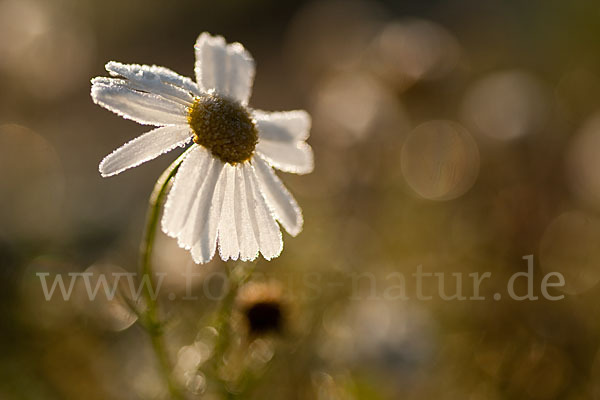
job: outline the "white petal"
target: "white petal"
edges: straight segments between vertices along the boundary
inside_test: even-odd
[[[260,185],[260,189],[264,196],[270,209],[281,224],[291,236],[296,236],[302,229],[303,221],[302,212],[296,201],[276,175],[269,165],[259,157],[254,157],[252,161],[257,178]]]
[[[126,78],[129,86],[135,89],[152,93],[184,105],[191,105],[198,90],[192,91],[173,84],[170,76],[165,76],[154,69],[150,66],[133,64],[128,65],[111,61],[105,65],[107,71],[113,76]],[[184,77],[179,77],[180,82]]]
[[[219,94],[223,94],[226,89],[226,82],[225,78],[227,54],[225,39],[221,36],[212,36],[204,31],[198,38],[194,47],[196,56],[195,69],[196,81],[201,88],[206,91],[213,89]]]
[[[257,152],[272,166],[282,171],[300,174],[310,173],[314,168],[314,158],[312,149],[307,143],[302,141],[289,143],[266,140],[260,139],[256,147]]]
[[[255,64],[253,59],[249,52],[239,43],[232,43],[227,46],[228,63],[227,68],[227,87],[226,96],[238,101],[243,105],[247,105],[250,96],[255,74]]]
[[[256,121],[260,137],[265,140],[283,142],[288,142],[305,141],[309,136],[311,125],[311,119],[309,114],[303,110],[299,110],[284,112],[266,112],[258,110],[254,110],[253,115]]]
[[[168,235],[172,237],[176,237],[180,234],[189,218],[194,202],[199,195],[199,191],[209,171],[211,156],[205,149],[197,145],[193,145],[192,149],[187,154],[175,176],[173,186],[170,191],[165,206],[162,221],[162,230]],[[187,248],[191,248],[191,243],[189,243]]]
[[[125,118],[131,119],[141,124],[162,125],[180,125],[187,124],[187,117],[188,109],[183,105],[164,98],[156,94],[142,92],[131,88],[125,80],[112,78],[103,78],[101,77],[92,79],[92,84],[91,95],[94,102],[119,115]]]
[[[224,196],[218,230],[218,241],[220,257],[224,260],[228,259],[237,260],[240,254],[240,250],[238,240],[238,235],[236,227],[236,213],[235,201],[237,180],[236,175],[236,168],[230,164],[226,164],[223,173],[225,175]]]
[[[220,172],[213,156],[208,157],[207,165],[202,168],[203,175],[198,178],[199,182],[193,186],[192,201],[187,210],[177,210],[186,214],[181,227],[177,234],[178,242],[180,246],[188,250],[192,249],[198,238],[197,233],[197,229],[198,222],[202,222],[198,216],[200,211],[200,218],[205,210],[209,208]]]
[[[152,65],[148,67],[150,71],[159,75],[161,80],[168,83],[186,90],[193,94],[194,96],[198,96],[202,94],[202,92],[198,84],[191,79],[178,74],[170,69],[164,67]]]
[[[191,93],[195,96],[198,96],[202,94],[201,90],[195,82],[191,79],[178,74],[175,72],[165,67],[157,66],[154,65],[150,66],[144,65],[139,66],[139,67],[143,69],[155,74],[159,76],[160,80],[164,82],[180,88],[185,90]],[[129,65],[121,64],[133,68],[138,67],[138,65],[133,64]],[[106,66],[108,70],[108,65],[113,62],[109,62]]]
[[[250,210],[254,211],[254,207],[249,208],[249,203],[254,204],[252,192],[247,192],[246,187],[246,178],[244,174],[244,165],[239,164],[235,166],[236,174],[236,185],[234,207],[234,213],[236,217],[236,229],[238,237],[238,241],[240,250],[240,260],[245,261],[249,261],[253,260],[258,256],[259,250],[259,245],[254,233],[255,231],[250,214]]]
[[[219,170],[218,175],[218,179],[214,186],[214,192],[209,204],[205,206],[199,203],[199,207],[197,216],[195,233],[196,241],[192,248],[192,257],[196,263],[205,263],[211,260],[215,253],[217,242],[217,235],[221,212],[226,182],[227,175],[222,173],[224,165],[221,161],[215,159],[215,170]],[[204,189],[209,191],[208,187]]]
[[[139,165],[173,149],[178,146],[182,146],[191,140],[192,134],[188,126],[167,126],[154,129],[130,141],[114,151],[103,159],[99,166],[99,171],[103,177],[115,175],[125,170]]]
[[[196,79],[200,87],[205,91],[213,90],[218,94],[238,101],[244,105],[246,105],[250,96],[255,70],[254,60],[248,51],[240,43],[233,43],[228,45],[222,36],[212,36],[205,32],[199,36],[195,45],[196,60],[195,69]]]
[[[223,196],[223,191],[221,188],[221,179],[224,163],[214,157],[210,157],[208,170],[198,191],[194,200],[191,211],[184,224],[183,228],[177,236],[179,246],[187,249],[191,249],[192,257],[196,263],[207,263],[213,256],[216,248],[217,230]]]
[[[252,226],[254,231],[254,235],[258,242],[260,252],[265,259],[269,260],[277,256],[281,253],[283,246],[282,236],[279,228],[266,204],[264,197],[258,188],[258,182],[250,164],[246,163],[243,166],[245,181],[245,187],[247,195],[247,202]]]

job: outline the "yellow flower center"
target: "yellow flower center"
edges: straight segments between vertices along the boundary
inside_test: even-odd
[[[227,163],[234,164],[250,160],[258,141],[258,134],[255,124],[246,109],[238,103],[212,94],[209,94],[196,98],[188,114],[188,122],[194,133],[194,142],[208,149],[214,156]]]

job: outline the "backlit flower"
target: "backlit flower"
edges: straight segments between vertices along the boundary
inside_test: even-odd
[[[112,77],[93,78],[91,93],[94,102],[121,116],[143,124],[159,126],[125,144],[102,160],[99,169],[102,176],[111,176],[150,160],[177,147],[193,142],[175,176],[173,186],[168,196],[162,221],[162,228],[165,233],[177,239],[180,246],[190,250],[195,263],[208,262],[214,255],[217,245],[222,259],[254,260],[260,252],[266,260],[278,256],[283,246],[278,221],[293,237],[301,231],[303,222],[302,213],[296,202],[272,169],[301,174],[311,172],[313,168],[312,148],[305,142],[309,134],[311,119],[305,111],[265,112],[247,107],[255,71],[254,59],[240,43],[227,44],[223,37],[202,33],[195,44],[196,61],[195,66],[196,82],[163,67],[109,62],[105,67]]]

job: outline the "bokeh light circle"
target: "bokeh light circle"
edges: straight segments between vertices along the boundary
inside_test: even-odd
[[[431,21],[413,18],[401,21],[395,21],[388,24],[384,27],[374,41],[371,51],[370,64],[377,74],[398,88],[403,89],[420,80],[438,79],[446,75],[456,67],[460,59],[460,47],[455,37],[443,27]]]
[[[600,280],[600,247],[598,243],[600,236],[600,219],[590,214],[575,210],[563,213],[554,219],[549,225],[543,235],[540,245],[540,264],[544,273],[558,272],[564,276],[565,286],[559,289],[568,294],[577,294],[585,292],[595,286]]]
[[[482,78],[474,83],[467,92],[462,106],[464,118],[469,125],[478,132],[486,136],[502,140],[511,140],[533,132],[541,126],[547,113],[547,103],[541,83],[529,73],[517,70],[512,70],[493,73]]]
[[[480,160],[478,147],[468,131],[458,124],[451,121],[436,120],[424,123],[413,130],[408,137],[402,149],[401,158],[402,173],[408,184],[418,195],[426,199],[435,200],[449,200],[459,197],[469,190],[475,182],[478,175]]]
[[[0,182],[0,236],[15,238],[37,239],[60,234],[59,227],[59,221],[65,193],[65,178],[61,161],[52,144],[39,134],[24,126],[15,124],[0,125],[0,170],[5,171]]]
[[[134,300],[139,284],[133,274],[129,273],[120,267],[108,264],[97,264],[89,267],[83,272],[88,276],[77,279],[74,291],[76,298],[76,303],[81,313],[101,329],[113,331],[121,331],[127,329],[137,321],[137,316],[131,309],[129,304],[139,307],[139,302]]]
[[[327,131],[326,139],[338,147],[346,147],[372,136],[375,131],[380,132],[393,124],[395,130],[403,131],[408,125],[407,116],[403,106],[387,88],[368,74],[358,72],[334,74],[323,80],[313,95],[313,103],[315,126]]]
[[[573,140],[568,149],[566,162],[568,183],[572,192],[581,200],[586,204],[593,205],[600,208],[600,158],[598,154],[600,147],[600,114],[596,114],[587,121],[579,133]]]

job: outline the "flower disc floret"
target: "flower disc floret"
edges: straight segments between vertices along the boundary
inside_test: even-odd
[[[252,118],[245,107],[234,101],[212,94],[196,98],[188,114],[188,122],[194,133],[194,142],[208,149],[214,156],[227,163],[234,165],[249,160],[253,155],[258,139],[258,133]]]

